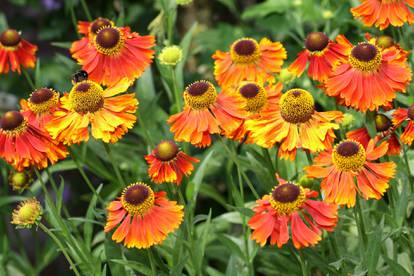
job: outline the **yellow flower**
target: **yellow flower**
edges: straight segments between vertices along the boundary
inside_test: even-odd
[[[39,202],[36,198],[33,198],[23,201],[13,210],[11,223],[16,225],[17,228],[31,228],[32,224],[36,224],[40,221],[42,213],[42,208]]]
[[[180,47],[173,45],[175,46],[168,46],[164,48],[163,49],[159,55],[158,58],[161,64],[174,66],[181,61],[182,57],[182,51]]]

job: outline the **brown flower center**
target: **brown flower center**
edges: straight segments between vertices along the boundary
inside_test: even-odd
[[[108,27],[101,30],[97,33],[96,39],[96,43],[101,47],[105,49],[111,49],[115,47],[119,43],[121,38],[119,30],[115,28],[109,27]]]
[[[121,203],[123,207],[129,214],[134,215],[144,215],[154,204],[155,196],[153,190],[147,185],[143,183],[139,182],[140,183],[135,183],[130,185],[124,189],[121,198]]]
[[[239,89],[241,95],[246,98],[252,98],[256,96],[259,92],[260,90],[258,86],[256,84],[252,83],[249,83],[243,86]]]
[[[376,114],[375,119],[376,130],[379,132],[383,132],[388,130],[392,125],[392,123],[390,119],[386,116],[383,114]]]
[[[136,185],[129,187],[125,192],[124,198],[125,197],[126,202],[133,205],[137,205],[142,203],[149,197],[150,193],[150,191],[148,187],[143,185]]]
[[[76,84],[72,89],[69,95],[69,99],[71,100],[72,107],[76,112],[80,113],[95,112],[101,109],[104,103],[103,95],[103,91],[102,87],[98,84],[94,82],[87,80],[89,81],[84,81]]]
[[[414,104],[410,106],[407,111],[407,115],[409,119],[414,120]]]
[[[38,104],[43,103],[47,101],[52,98],[54,94],[50,89],[46,88],[42,88],[33,92],[30,98],[30,101],[33,103]]]
[[[332,160],[336,167],[341,171],[358,171],[364,166],[366,159],[366,154],[365,150],[361,144],[357,142],[350,140],[345,140],[338,144],[334,149],[332,153]]]
[[[284,120],[290,123],[296,124],[303,123],[307,122],[311,117],[314,112],[314,100],[312,95],[308,91],[301,89],[296,88],[290,90],[283,94],[280,100],[281,115]]]
[[[313,32],[309,33],[305,41],[305,48],[312,52],[317,51],[321,51],[326,48],[329,42],[329,40],[328,36],[321,32]]]
[[[234,51],[239,55],[246,56],[251,55],[255,52],[257,48],[255,43],[254,42],[254,41],[248,39],[244,39],[235,43],[234,47]]]
[[[352,49],[351,54],[354,57],[360,61],[362,61],[367,62],[372,60],[376,57],[377,53],[378,52],[376,47],[374,45],[367,43],[360,43]]]
[[[285,183],[287,184],[280,185],[275,188],[272,193],[272,196],[273,200],[284,203],[294,202],[298,197],[300,194],[300,189],[297,185],[290,183]]]
[[[345,141],[338,145],[336,149],[337,153],[341,155],[342,156],[347,157],[351,156],[355,154],[359,151],[359,145],[356,143],[352,141]]]
[[[208,82],[202,81],[197,81],[187,87],[187,90],[190,95],[194,96],[198,96],[203,94],[208,91],[209,87],[210,89],[210,85]]]
[[[215,87],[211,83],[207,81],[202,80],[193,83],[186,88],[183,94],[184,99],[187,106],[189,106],[193,109],[204,109],[210,107],[210,105],[214,103],[216,99],[217,93]]]
[[[24,121],[24,117],[23,116],[20,112],[16,111],[9,111],[4,114],[0,121],[0,128],[7,131],[11,131],[21,126]]]
[[[175,158],[179,150],[178,146],[172,141],[170,140],[166,140],[168,141],[163,141],[160,143],[158,145],[155,150],[155,156],[159,159],[163,161],[167,161],[171,160]]]
[[[231,57],[234,62],[243,64],[256,62],[259,58],[260,56],[259,45],[256,40],[255,40],[251,38],[243,38],[234,42],[231,47],[230,52]]]
[[[96,33],[94,34],[98,33],[99,29],[100,29],[105,26],[112,26],[112,25],[111,21],[105,18],[97,18],[91,25],[91,32]]]
[[[5,30],[0,36],[0,43],[4,46],[8,47],[12,47],[16,46],[20,43],[21,39],[21,37],[19,33],[16,30],[12,29],[7,29],[9,30]]]

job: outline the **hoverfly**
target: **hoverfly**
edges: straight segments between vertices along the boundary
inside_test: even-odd
[[[84,81],[88,79],[88,73],[86,71],[82,70],[78,71],[76,73],[72,75],[72,83],[75,84],[79,82]]]

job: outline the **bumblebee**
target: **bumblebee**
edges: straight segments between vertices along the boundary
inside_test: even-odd
[[[81,70],[79,71],[74,74],[73,73],[72,79],[72,83],[73,85],[79,82],[84,81],[88,79],[88,73],[86,72],[87,71]]]

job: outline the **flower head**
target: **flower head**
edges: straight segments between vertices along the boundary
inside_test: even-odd
[[[289,241],[291,235],[293,244],[297,249],[316,245],[321,240],[322,230],[333,231],[338,219],[336,205],[322,202],[310,198],[316,198],[318,193],[279,178],[279,185],[275,186],[271,193],[256,201],[256,206],[252,209],[255,213],[248,223],[252,230],[251,239],[264,246],[270,237],[270,245],[276,245],[280,248]],[[289,225],[291,234],[289,236]]]
[[[39,202],[36,198],[32,198],[24,201],[19,204],[16,209],[13,210],[11,223],[16,225],[17,228],[30,228],[33,226],[32,225],[36,224],[40,221],[42,213],[42,208]]]
[[[100,139],[106,143],[115,143],[133,126],[136,120],[135,112],[138,106],[138,101],[133,93],[119,95],[127,90],[129,85],[128,80],[124,79],[112,87],[105,88],[92,80],[86,80],[76,83],[71,90],[69,94],[65,94],[61,99],[57,110],[53,114],[53,118],[45,125],[52,138],[67,145],[76,144],[89,139],[89,125],[91,128],[91,133],[94,138]]]
[[[354,46],[342,36],[336,38],[347,49],[344,53],[347,55],[347,59],[339,60],[335,65],[331,74],[325,84],[325,90],[327,94],[338,98],[347,106],[352,107],[360,111],[375,110],[382,106],[387,105],[396,97],[396,93],[400,91],[404,92],[411,78],[411,71],[407,63],[405,58],[401,58],[400,51],[393,47],[384,49],[379,47],[374,42],[364,42]]]
[[[159,143],[155,149],[150,154],[145,156],[145,158],[149,166],[148,173],[152,181],[158,184],[168,182],[176,183],[177,185],[181,184],[182,179],[183,175],[190,176],[194,168],[192,163],[198,163],[199,160],[188,155],[181,151],[174,141],[170,140],[166,140]]]
[[[21,192],[28,188],[29,186],[33,181],[33,172],[29,169],[30,170],[25,170],[20,172],[18,171],[10,171],[9,176],[9,184],[12,188],[13,191],[16,191]]]
[[[4,73],[8,73],[10,69],[14,72],[17,71],[20,75],[21,67],[30,68],[34,68],[36,60],[35,54],[37,50],[37,46],[34,45],[25,40],[21,37],[21,33],[13,29],[5,29],[0,35],[0,74]]]
[[[389,180],[394,177],[396,166],[394,162],[373,163],[374,161],[385,155],[388,149],[388,143],[384,142],[377,146],[375,144],[377,140],[371,139],[366,147],[359,142],[347,139],[337,144],[333,150],[328,150],[319,154],[314,161],[314,165],[305,168],[308,177],[313,178],[322,178],[321,187],[326,202],[334,203],[340,205],[354,206],[357,192],[365,199],[380,199],[388,187]]]
[[[159,59],[161,64],[173,66],[177,65],[180,62],[182,58],[182,51],[180,47],[173,45],[175,46],[168,46],[162,49],[161,53],[159,54],[158,59]]]
[[[387,28],[390,24],[396,27],[400,27],[404,25],[404,23],[412,24],[414,21],[414,15],[409,7],[414,8],[414,2],[410,0],[360,0],[361,5],[351,9],[353,16],[360,19],[366,26],[370,27],[374,25],[382,30]]]
[[[82,65],[82,69],[88,73],[90,79],[103,85],[112,86],[125,78],[132,82],[141,75],[146,68],[151,64],[154,52],[151,48],[154,46],[155,41],[153,36],[141,36],[137,33],[130,31],[129,27],[116,27],[112,21],[102,18],[98,18],[89,25],[79,23],[79,30],[86,36],[79,40],[74,42],[70,50],[73,58],[77,60]]]
[[[264,38],[259,42],[251,38],[242,38],[235,41],[231,46],[229,52],[216,51],[212,58],[215,60],[214,67],[215,78],[220,86],[225,87],[233,85],[237,85],[242,81],[252,81],[260,83],[263,83],[267,81],[271,83],[275,81],[274,73],[280,72],[283,62],[287,57],[286,51],[280,42],[273,42],[266,38]]]
[[[406,122],[407,122],[403,131],[400,137],[400,140],[405,144],[410,145],[413,143],[414,139],[414,104],[406,108],[399,108],[393,113],[393,117],[392,121],[395,126],[400,126]]]
[[[175,201],[169,201],[166,197],[166,192],[155,192],[146,184],[139,182],[130,185],[124,189],[120,198],[113,201],[107,206],[108,216],[104,231],[107,233],[116,227],[116,229],[112,235],[112,239],[118,243],[123,242],[126,247],[144,248],[148,248],[154,245],[160,244],[167,238],[168,234],[172,232],[179,227],[183,219],[183,206],[177,205]]]
[[[279,99],[277,104],[268,104],[266,108],[262,110],[261,115],[254,119],[246,122],[246,127],[250,132],[250,140],[255,143],[263,147],[269,148],[273,147],[276,143],[280,143],[279,152],[279,157],[294,159],[298,148],[301,148],[315,152],[321,151],[330,148],[335,136],[333,129],[340,128],[338,124],[330,121],[335,121],[340,122],[342,119],[342,113],[338,111],[322,112],[315,111],[313,96],[308,91],[298,88],[294,88],[281,95],[279,90]]]

